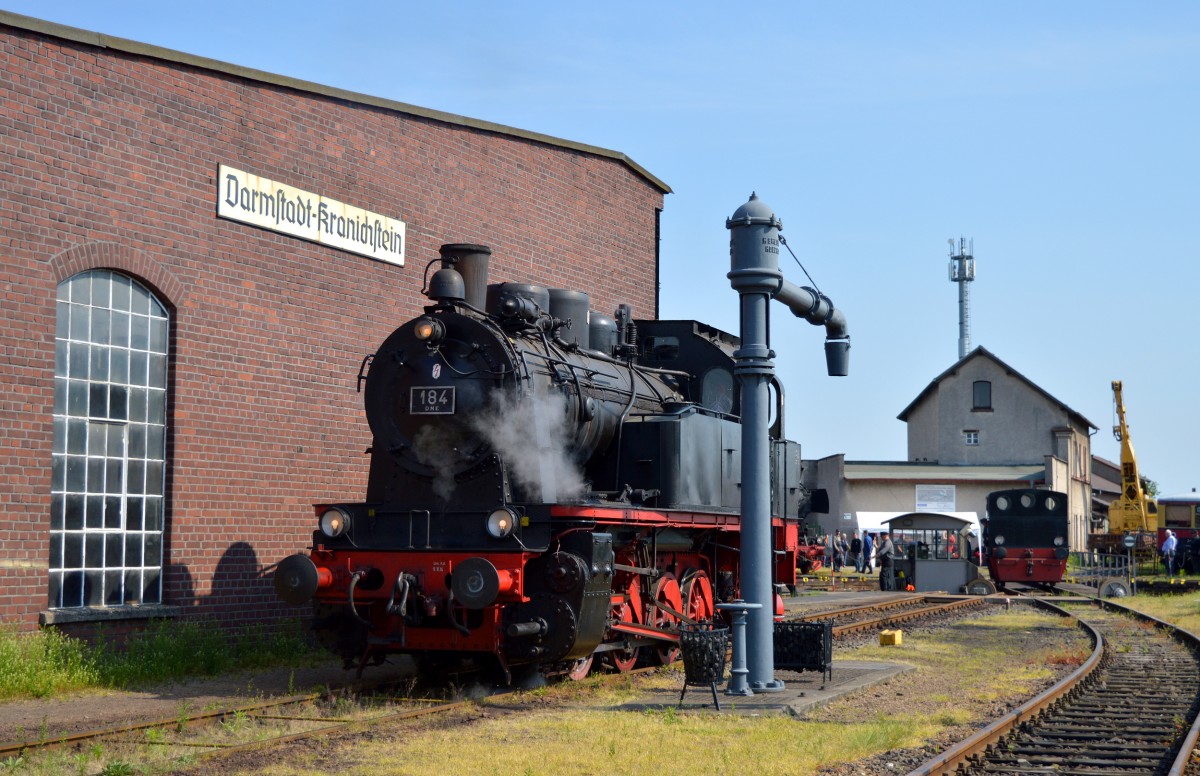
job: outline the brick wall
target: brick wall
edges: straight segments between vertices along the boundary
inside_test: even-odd
[[[126,271],[151,287],[172,311],[166,603],[235,623],[279,615],[266,573],[268,566],[309,543],[312,501],[362,498],[370,437],[354,382],[360,362],[395,326],[421,308],[422,271],[444,242],[482,243],[493,247],[490,278],[588,290],[595,309],[609,313],[622,301],[644,317],[655,315],[655,210],[662,207],[663,189],[620,158],[332,96],[175,61],[68,40],[32,28],[0,26],[0,175],[5,205],[0,227],[0,375],[2,379],[0,439],[0,618],[32,627],[46,604],[56,284],[80,270],[102,266]],[[407,266],[390,265],[215,217],[219,162],[408,222]]]

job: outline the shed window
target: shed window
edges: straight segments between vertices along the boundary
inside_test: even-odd
[[[978,410],[988,410],[992,409],[992,387],[990,381],[975,381],[973,384],[973,409]]]
[[[971,446],[977,446],[979,443],[979,432],[976,430],[964,430],[964,440],[966,445]]]
[[[168,318],[165,306],[145,287],[129,277],[107,270],[92,270],[72,276],[58,286],[49,565],[49,607],[54,608],[160,603],[164,501]]]

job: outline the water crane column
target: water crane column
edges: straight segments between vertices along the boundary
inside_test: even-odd
[[[777,265],[782,224],[771,208],[752,194],[749,201],[740,207],[725,224],[730,231],[731,284],[740,296],[740,328],[741,346],[735,353],[735,374],[741,390],[742,454],[741,510],[742,518],[740,572],[741,598],[758,607],[749,610],[746,638],[748,681],[752,691],[767,692],[784,690],[783,682],[774,678],[773,643],[774,591],[772,585],[772,558],[769,419],[770,409],[769,385],[774,376],[773,353],[769,346],[769,300],[776,299],[787,305],[795,315],[827,329],[825,348],[829,375],[845,376],[848,372],[849,337],[844,316],[825,295],[811,288],[795,286],[784,279]]]

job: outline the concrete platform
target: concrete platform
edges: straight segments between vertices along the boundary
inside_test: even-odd
[[[777,670],[774,677],[785,684],[781,691],[756,693],[751,696],[725,695],[726,683],[717,684],[717,701],[720,707],[719,713],[748,715],[781,714],[799,715],[852,692],[879,684],[897,675],[913,670],[912,666],[898,663],[840,660],[834,659],[832,669],[832,676],[827,682],[821,673]],[[615,707],[620,710],[643,711],[679,707],[680,711],[715,711],[711,688],[704,686],[688,686],[680,707],[680,693],[684,689],[682,673],[676,688],[659,690],[644,698]]]

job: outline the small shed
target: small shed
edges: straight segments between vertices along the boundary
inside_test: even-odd
[[[976,562],[977,538],[971,534],[974,526],[971,521],[940,513],[916,512],[897,516],[886,521],[897,555],[894,564],[898,591],[912,585],[917,592],[943,591],[950,593],[960,593],[980,576],[979,568]]]

